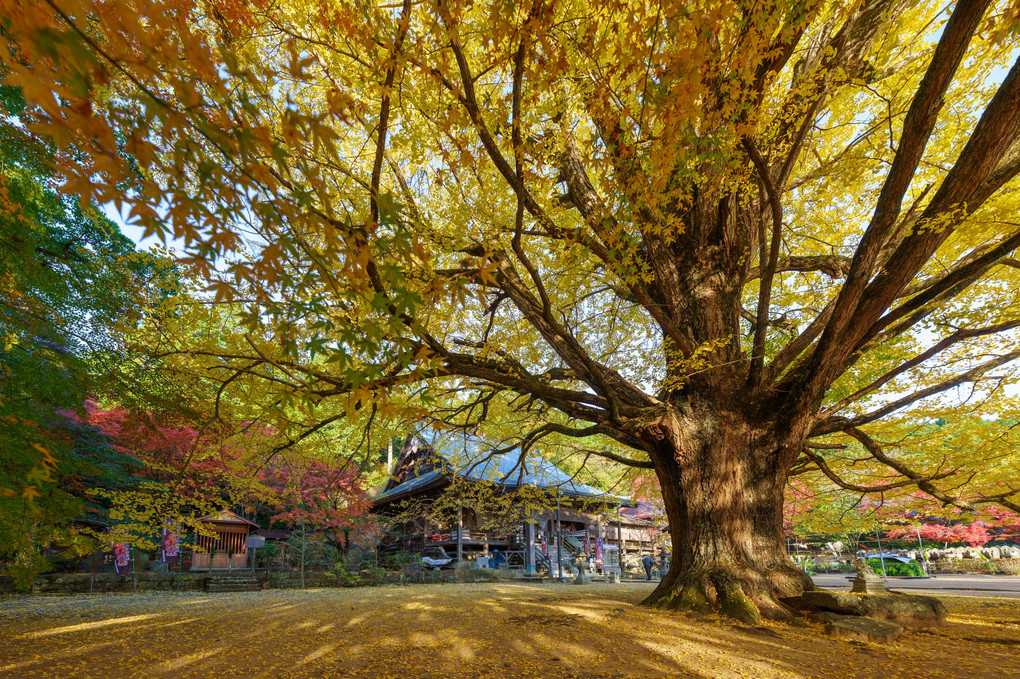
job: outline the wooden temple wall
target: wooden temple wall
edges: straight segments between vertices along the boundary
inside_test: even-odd
[[[196,547],[205,551],[195,551],[192,560],[192,568],[244,568],[247,564],[246,541],[249,532],[246,527],[216,526],[216,537],[203,535],[196,536]],[[233,552],[233,557],[228,556]]]

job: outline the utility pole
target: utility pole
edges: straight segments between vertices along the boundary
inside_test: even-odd
[[[915,524],[915,528],[917,535],[920,550],[922,559],[922,563],[925,575],[929,575],[929,567],[923,544],[919,530],[919,524]]]
[[[878,546],[878,550],[880,562],[882,566],[883,580],[887,580],[887,575],[883,556],[881,556],[883,553],[879,532],[876,529],[875,533]]]

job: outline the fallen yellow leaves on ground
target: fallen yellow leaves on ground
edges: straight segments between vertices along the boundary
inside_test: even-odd
[[[714,618],[669,613],[636,606],[651,588],[646,585],[475,584],[391,586],[351,589],[276,590],[234,594],[168,593],[49,597],[8,597],[0,600],[0,676],[9,677],[378,677],[837,677],[996,678],[1020,676],[1020,599],[943,596],[950,611],[949,626],[930,630],[909,630],[894,643],[885,645],[840,642],[826,637],[819,626],[798,627],[780,624],[749,627]]]

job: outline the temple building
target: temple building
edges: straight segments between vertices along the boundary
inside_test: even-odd
[[[215,532],[214,536],[200,534],[196,536],[196,549],[193,555],[191,569],[196,570],[237,569],[246,567],[248,555],[247,540],[249,534],[259,529],[258,525],[228,510],[222,510],[216,513],[202,517],[198,520],[207,524]]]
[[[637,506],[628,498],[614,495],[577,481],[544,457],[532,453],[522,457],[520,448],[499,453],[489,441],[459,433],[424,431],[407,437],[388,483],[371,501],[374,513],[392,517],[392,530],[380,547],[380,553],[420,553],[459,562],[485,557],[506,568],[557,573],[560,563],[568,564],[582,558],[596,570],[619,572],[621,546],[628,564],[639,559],[641,554],[654,554],[660,533],[653,520],[620,513],[620,508]],[[488,510],[470,486],[485,483],[494,498],[502,494],[516,504]],[[455,509],[443,513],[449,518],[437,520],[430,508],[452,504]],[[494,524],[493,512],[498,511],[502,519]]]

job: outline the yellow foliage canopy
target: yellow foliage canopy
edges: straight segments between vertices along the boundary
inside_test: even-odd
[[[217,303],[180,311],[149,327],[146,342],[238,396],[269,404],[300,430],[368,408],[384,417],[430,413],[467,427],[494,412],[515,412],[526,443],[557,435],[656,471],[664,484],[676,466],[719,444],[718,431],[743,431],[743,455],[785,478],[792,468],[861,492],[913,486],[958,507],[993,501],[1017,508],[1016,391],[1020,224],[1016,221],[1020,142],[1020,73],[1015,62],[1016,6],[1007,2],[961,2],[951,9],[900,0],[682,3],[547,1],[305,2],[3,1],[5,83],[21,87],[34,109],[33,129],[64,146],[66,190],[122,207],[149,233],[184,241],[186,262]],[[188,328],[216,327],[197,338]]]

